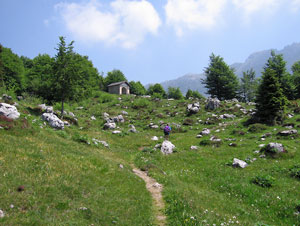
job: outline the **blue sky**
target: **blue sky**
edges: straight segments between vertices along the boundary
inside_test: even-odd
[[[280,49],[289,44],[300,41],[300,0],[111,0],[0,0],[0,43],[4,46],[10,48],[17,54],[33,58],[39,54],[47,54],[54,56],[59,36],[65,36],[68,42],[74,40],[75,51],[83,55],[87,55],[97,69],[105,74],[114,69],[119,69],[124,73],[128,80],[140,81],[144,84],[160,82],[177,78],[187,73],[202,73],[204,68],[208,65],[209,56],[212,52],[223,57],[228,64],[244,61],[251,53],[271,48]]]

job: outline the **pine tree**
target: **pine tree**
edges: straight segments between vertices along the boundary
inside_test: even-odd
[[[276,71],[267,67],[263,73],[262,81],[258,89],[258,93],[256,99],[256,112],[255,116],[257,117],[259,122],[273,125],[279,122],[283,122],[283,116],[287,100],[286,99],[280,86],[279,80],[276,75]]]
[[[202,83],[206,85],[204,86],[208,89],[207,94],[209,94],[213,97],[216,97],[221,100],[230,99],[237,97],[238,86],[239,86],[237,77],[234,73],[233,69],[230,68],[224,61],[222,57],[212,54],[210,57],[210,62],[209,66],[205,69],[205,74],[206,78],[202,80]]]
[[[64,102],[71,97],[75,90],[77,81],[79,77],[74,65],[75,63],[74,58],[75,54],[73,50],[73,40],[67,47],[65,40],[65,38],[61,36],[60,38],[60,43],[58,44],[57,53],[55,57],[54,69],[55,73],[53,79],[54,88],[56,96],[61,100],[61,117],[63,117],[64,107]]]
[[[276,54],[274,50],[271,51],[271,56],[268,60],[264,69],[265,70],[269,68],[275,71],[275,75],[278,79],[280,84],[280,86],[285,96],[290,100],[295,98],[295,90],[296,88],[291,75],[287,72],[286,67],[286,63],[283,58],[283,54]]]
[[[255,98],[255,94],[257,89],[258,83],[256,78],[255,80],[255,72],[252,68],[251,70],[247,70],[246,72],[243,72],[243,77],[241,78],[240,91],[239,90],[240,94],[241,100],[245,102],[253,101]]]

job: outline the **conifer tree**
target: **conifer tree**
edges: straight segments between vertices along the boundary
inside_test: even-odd
[[[262,123],[274,125],[278,122],[282,122],[286,103],[287,101],[280,86],[279,80],[276,75],[276,71],[270,68],[266,68],[264,72],[263,71],[262,81],[258,89],[258,92],[256,98],[256,112],[255,116],[257,117],[258,121]]]
[[[233,69],[230,68],[224,61],[222,57],[212,54],[210,57],[210,62],[209,66],[205,69],[205,74],[206,78],[202,80],[202,83],[206,85],[204,86],[208,89],[207,94],[209,94],[213,97],[216,97],[221,100],[230,99],[237,97],[238,86],[239,86],[237,77],[234,73]]]

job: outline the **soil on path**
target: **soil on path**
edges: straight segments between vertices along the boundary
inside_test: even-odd
[[[160,226],[164,226],[166,223],[166,217],[164,214],[164,203],[162,195],[163,186],[155,181],[154,179],[148,176],[146,172],[133,167],[133,172],[139,177],[145,181],[147,190],[151,193],[153,199],[153,203],[156,219],[158,225]]]

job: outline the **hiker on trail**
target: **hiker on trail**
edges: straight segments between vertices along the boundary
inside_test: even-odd
[[[169,138],[169,137],[171,130],[171,126],[170,128],[169,124],[167,124],[164,129],[164,131],[165,139],[168,140]]]

